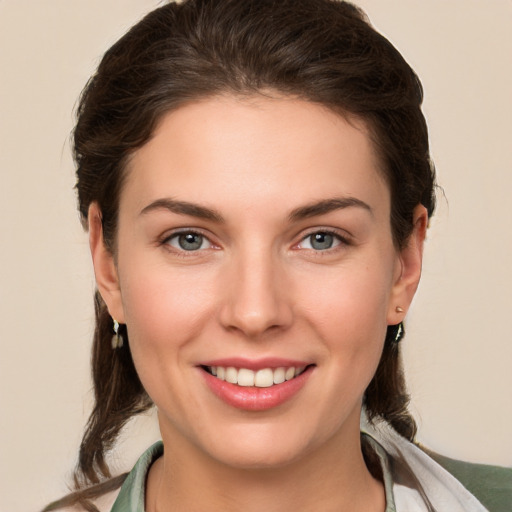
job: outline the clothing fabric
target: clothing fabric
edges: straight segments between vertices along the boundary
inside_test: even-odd
[[[385,512],[483,512],[512,512],[512,468],[507,468],[462,462],[438,455],[409,442],[398,434],[386,423],[382,422],[374,426],[363,424],[362,429],[369,437],[381,460],[383,471],[389,470],[388,478],[392,479],[392,490],[395,508]]]
[[[386,496],[386,512],[512,512],[512,468],[505,468],[465,463],[434,454],[428,454],[422,449],[398,435],[390,426],[380,424],[377,428],[365,426],[363,432],[363,441],[368,442],[378,457],[381,465]],[[157,442],[142,455],[124,482],[110,512],[144,512],[145,492],[145,483],[150,466],[163,452],[163,442]],[[457,479],[460,474],[465,485]],[[482,503],[469,489],[478,495]]]

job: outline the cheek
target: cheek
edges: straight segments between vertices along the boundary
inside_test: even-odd
[[[329,377],[333,379],[333,388],[351,390],[350,396],[361,395],[373,376],[381,356],[387,327],[387,314],[392,280],[385,268],[376,265],[369,265],[345,270],[333,269],[323,276],[318,275],[312,279],[304,279],[300,294],[302,298],[304,318],[320,337],[326,349],[325,356],[332,366],[332,372]]]
[[[347,331],[366,331],[374,327],[381,328],[386,326],[386,319],[391,287],[391,281],[387,274],[367,266],[363,268],[342,270],[333,269],[323,275],[312,275],[306,276],[301,287],[301,301],[305,306],[306,310],[317,319],[317,324],[330,328],[340,333]]]
[[[213,306],[212,299],[215,295],[215,283],[209,271],[188,268],[178,269],[160,264],[152,265],[146,261],[139,265],[135,259],[120,267],[123,307],[134,352],[140,348],[149,348],[153,351],[176,349],[183,345],[197,334],[207,313]],[[124,274],[127,279],[122,279]]]
[[[213,279],[202,272],[187,272],[187,269],[171,269],[165,265],[152,265],[146,260],[142,266],[134,258],[120,266],[123,304],[129,337],[131,354],[139,377],[149,395],[158,407],[175,411],[174,415],[178,417],[184,414],[179,397],[187,397],[185,401],[192,404],[196,399],[182,383],[182,377],[190,372],[193,348],[200,335],[205,329],[205,324],[212,315],[212,297],[215,297]]]

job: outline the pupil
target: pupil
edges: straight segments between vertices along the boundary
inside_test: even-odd
[[[189,234],[180,235],[179,240],[179,244],[182,249],[189,251],[196,250],[200,248],[202,244],[202,236],[197,234],[191,233],[187,233]]]
[[[324,233],[320,232],[315,234],[311,236],[311,244],[314,249],[321,250],[325,250],[331,248],[333,243],[333,235],[328,233]]]

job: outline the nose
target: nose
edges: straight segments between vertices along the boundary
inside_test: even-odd
[[[271,332],[278,332],[287,329],[293,321],[293,313],[292,306],[288,298],[290,290],[286,283],[283,265],[276,261],[278,259],[267,252],[261,251],[248,251],[230,263],[227,273],[227,279],[223,280],[223,299],[220,312],[220,320],[225,329],[239,332],[248,338],[255,339],[260,338]]]

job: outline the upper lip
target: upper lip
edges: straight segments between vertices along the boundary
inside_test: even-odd
[[[259,359],[249,359],[241,357],[233,357],[229,358],[222,358],[211,360],[201,362],[198,366],[212,366],[229,367],[249,369],[255,371],[266,368],[271,368],[273,369],[281,367],[289,368],[290,367],[304,367],[310,365],[310,361],[299,360],[275,357],[267,357]]]

